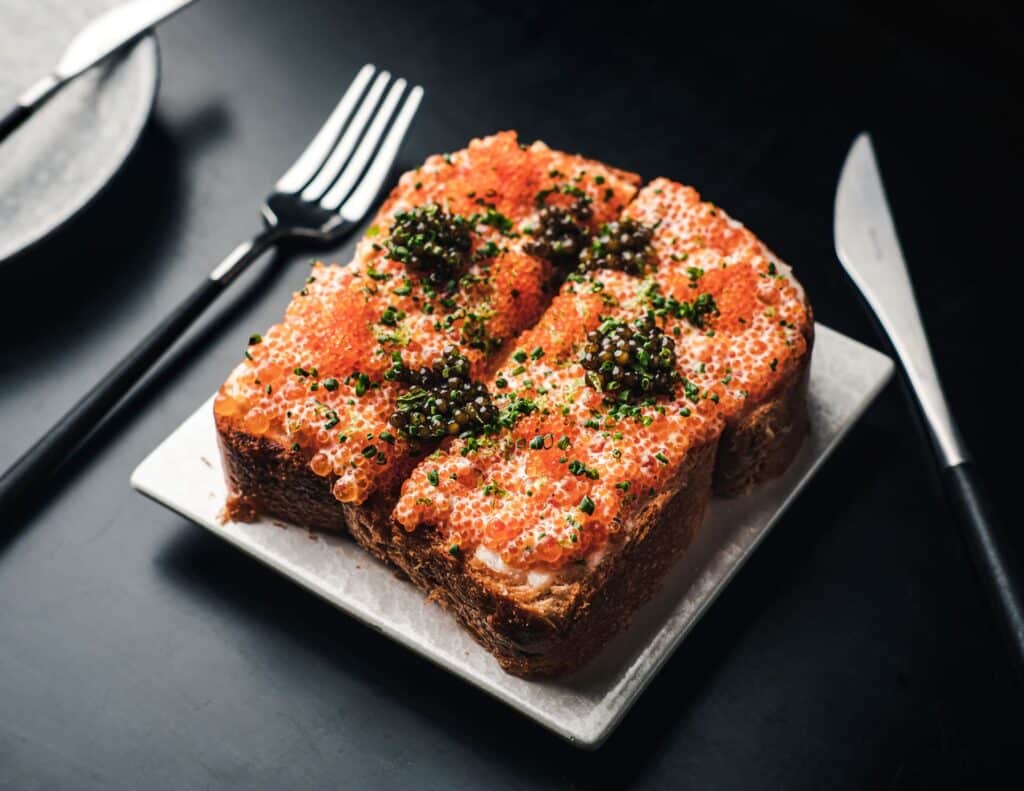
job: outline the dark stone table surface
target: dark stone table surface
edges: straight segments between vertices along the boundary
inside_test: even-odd
[[[0,787],[15,789],[312,788],[861,788],[966,785],[1015,767],[1022,733],[1021,697],[1002,658],[903,386],[892,384],[675,655],[601,752],[585,754],[342,614],[192,524],[129,490],[133,466],[220,384],[250,335],[274,322],[305,275],[308,253],[288,251],[260,263],[222,299],[61,471],[52,495],[0,525]],[[403,167],[502,127],[642,173],[687,181],[748,224],[797,269],[821,321],[876,347],[882,343],[833,256],[831,232],[833,192],[840,162],[857,131],[872,131],[926,321],[954,409],[1004,517],[1013,517],[1022,436],[1012,383],[1024,373],[1019,341],[1019,129],[1012,125],[1014,28],[980,5],[920,16],[893,4],[623,3],[608,11],[529,0],[513,4],[204,0],[160,29],[163,77],[156,111],[135,154],[101,198],[59,235],[0,270],[0,464],[7,465],[238,242],[256,230],[258,200],[307,140],[359,65],[369,60],[422,82],[428,94],[402,156]],[[343,261],[351,244],[328,253]]]

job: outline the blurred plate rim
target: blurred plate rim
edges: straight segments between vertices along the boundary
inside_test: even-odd
[[[0,246],[0,270],[15,262],[23,256],[63,229],[98,200],[132,157],[137,149],[143,133],[155,108],[161,78],[160,49],[155,31],[151,30],[138,39],[122,54],[114,54],[112,58],[121,58],[121,67],[140,70],[145,91],[142,99],[133,109],[132,117],[126,119],[125,134],[118,138],[123,147],[108,160],[108,166],[97,174],[93,182],[80,201],[67,204],[54,213],[53,218],[32,237],[23,242],[16,241],[6,253]],[[107,61],[103,61],[92,68],[102,68]],[[33,119],[29,119],[24,127],[31,125]]]

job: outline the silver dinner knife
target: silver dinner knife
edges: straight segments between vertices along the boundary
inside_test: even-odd
[[[884,190],[869,135],[863,133],[854,141],[840,175],[834,207],[834,238],[839,260],[876,315],[899,357],[932,437],[949,499],[957,514],[968,549],[1008,647],[1019,679],[1024,680],[1024,599],[1020,566],[1001,526],[997,522],[954,421],[942,391]]]
[[[134,0],[113,8],[97,17],[78,33],[64,52],[53,72],[42,78],[24,91],[13,108],[0,119],[0,142],[16,129],[40,106],[62,86],[152,27],[191,4],[194,0]]]

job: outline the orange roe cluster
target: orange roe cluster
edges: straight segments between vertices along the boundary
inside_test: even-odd
[[[468,217],[479,212],[487,217],[489,209],[509,219],[515,231],[525,233],[516,246],[523,246],[530,241],[528,233],[536,227],[541,204],[569,206],[582,194],[591,201],[593,227],[617,218],[636,194],[640,181],[638,176],[579,156],[553,150],[540,141],[527,146],[519,143],[515,132],[506,131],[481,139],[474,139],[463,151],[429,157],[421,167],[403,174],[398,185],[381,209],[379,217],[389,218],[399,211],[434,202],[448,211]],[[493,231],[499,230],[496,226],[484,224]]]
[[[428,524],[439,530],[455,553],[474,556],[496,569],[554,569],[598,557],[603,546],[649,500],[680,475],[688,451],[709,441],[775,390],[809,350],[810,318],[802,292],[786,268],[748,231],[687,187],[659,179],[640,192],[625,214],[654,228],[655,269],[643,278],[605,269],[571,276],[537,325],[517,339],[488,383],[496,406],[505,412],[504,428],[497,436],[448,442],[419,464],[404,485],[393,517],[409,531]],[[587,333],[607,321],[627,321],[650,315],[674,342],[680,384],[673,396],[654,398],[639,406],[610,406],[603,395],[587,385],[579,358]]]
[[[788,265],[782,262],[749,230],[712,203],[703,201],[695,189],[662,178],[648,183],[624,213],[647,224],[658,224],[652,240],[659,264],[652,278],[663,293],[681,300],[692,300],[695,294],[710,293],[717,308],[708,331],[688,333],[685,348],[709,376],[721,383],[719,410],[730,424],[773,394],[802,363],[809,351],[813,322],[804,292]]]
[[[376,492],[392,495],[432,443],[410,443],[388,424],[404,386],[383,377],[399,357],[410,369],[430,365],[451,344],[468,358],[474,378],[488,376],[495,360],[521,331],[535,322],[550,300],[551,264],[525,252],[530,223],[537,215],[536,194],[546,189],[563,196],[566,183],[591,199],[596,223],[617,215],[635,194],[639,178],[582,158],[550,150],[541,143],[521,147],[512,131],[471,142],[468,148],[450,155],[430,157],[420,169],[404,174],[357,247],[354,263],[346,267],[315,264],[304,287],[294,295],[283,322],[250,339],[246,354],[214,399],[214,413],[229,425],[300,453],[341,502],[360,504]],[[471,220],[471,249],[456,281],[440,286],[392,256],[387,244],[395,213],[431,204]]]

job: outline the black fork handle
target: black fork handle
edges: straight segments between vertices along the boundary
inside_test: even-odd
[[[0,477],[0,524],[6,523],[11,514],[42,488],[88,434],[218,295],[254,260],[276,243],[278,237],[271,229],[237,248],[172,312],[139,343]]]
[[[32,115],[33,108],[24,106],[20,104],[16,104],[12,109],[2,116],[0,116],[0,142],[18,128],[28,117]]]

